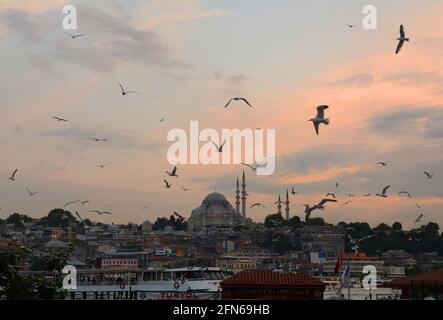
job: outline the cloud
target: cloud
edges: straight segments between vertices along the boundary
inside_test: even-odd
[[[9,31],[20,34],[26,42],[26,48],[35,65],[39,65],[43,68],[56,64],[71,64],[100,72],[107,71],[126,64],[143,65],[163,73],[169,73],[173,70],[187,68],[189,67],[185,62],[172,58],[170,50],[159,34],[148,29],[138,29],[131,26],[128,22],[89,6],[77,5],[78,13],[81,18],[80,30],[87,36],[73,41],[65,35],[60,20],[58,25],[54,24],[56,12],[52,11],[35,14],[20,10],[10,9],[6,10],[1,13],[3,24]],[[38,56],[35,52],[41,52]]]
[[[374,81],[374,77],[370,74],[366,73],[362,73],[350,77],[332,82],[327,83],[326,85],[329,86],[364,86],[370,84]]]
[[[396,73],[390,74],[384,77],[381,81],[394,83],[405,86],[413,86],[430,85],[437,86],[443,84],[443,77],[437,72],[403,72],[401,73]]]

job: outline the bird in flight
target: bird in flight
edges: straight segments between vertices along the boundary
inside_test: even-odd
[[[96,166],[102,169],[111,164],[112,163],[108,163],[104,164],[100,164]]]
[[[337,181],[336,183],[335,186],[336,184],[336,189],[340,188],[339,187],[339,183]]]
[[[363,196],[365,197],[369,197],[373,195],[370,193],[365,195]]]
[[[417,209],[421,209],[421,206],[417,203],[415,203],[415,204],[417,208]]]
[[[330,196],[335,199],[336,197],[337,196],[333,193],[328,193],[326,194],[326,198],[328,198]]]
[[[68,120],[66,119],[54,116],[54,117],[51,118],[58,120],[56,121],[60,122],[68,122]]]
[[[141,211],[149,209],[147,206],[142,206],[144,207],[141,207],[140,211],[141,209]]]
[[[192,189],[186,188],[182,186],[180,187],[185,191],[192,191]]]
[[[124,96],[128,94],[140,94],[139,92],[133,91],[125,91],[125,90],[121,83],[117,81],[117,82],[121,89],[122,95]]]
[[[84,35],[85,34],[81,33],[74,34],[67,32],[64,33],[68,35],[73,39],[77,39],[76,38],[84,36]]]
[[[259,203],[255,203],[249,207],[252,208],[253,208],[257,206],[262,206],[260,207],[266,208],[263,204]]]
[[[400,27],[400,38],[397,38],[397,39],[399,42],[396,50],[396,54],[398,54],[402,48],[405,41],[407,42],[411,39],[407,38],[406,39],[404,27],[402,24]]]
[[[6,177],[10,180],[13,181],[17,180],[15,178],[16,174],[18,171],[18,169],[16,169],[12,172],[11,176],[7,177],[9,176]]]
[[[254,160],[254,163],[252,165],[241,162],[241,164],[249,167],[252,171],[256,171],[258,167],[259,168],[266,166],[266,160],[264,160],[264,161],[260,163],[256,163]]]
[[[248,105],[249,107],[253,107],[252,106],[248,101],[247,99],[240,97],[233,97],[235,98],[231,98],[225,106],[226,109],[229,105],[230,105],[232,101],[242,101]]]
[[[423,216],[425,215],[421,214],[419,216],[415,221],[415,223],[420,223],[422,218],[423,218]]]
[[[381,194],[376,194],[376,196],[384,198],[387,198],[388,197],[387,192],[387,191],[391,186],[389,185],[387,186],[383,189],[383,190]]]
[[[355,28],[358,26],[350,24],[344,24],[350,28]]]
[[[94,141],[95,142],[104,142],[109,141],[105,138],[95,138],[91,137],[90,139]]]
[[[305,217],[305,221],[308,221],[313,211],[318,210],[318,209],[323,211],[326,207],[325,206],[326,203],[330,202],[334,202],[335,203],[339,201],[332,199],[322,199],[319,203],[311,207],[311,206],[307,204],[303,205],[305,206],[305,211],[306,215]]]
[[[177,173],[176,175],[177,169],[177,167],[175,166],[172,171],[173,172],[165,171],[169,176],[174,177],[178,177]]]
[[[322,105],[317,107],[317,113],[316,117],[309,120],[309,121],[313,123],[317,135],[319,135],[319,128],[320,124],[328,125],[331,123],[330,122],[329,118],[324,118],[324,111],[330,107],[326,105]]]
[[[412,196],[410,192],[405,191],[401,191],[400,190],[399,195],[405,195],[409,197],[410,198],[412,198]]]
[[[219,153],[223,152],[223,148],[226,142],[226,139],[225,139],[222,144],[221,146],[218,146],[215,142],[211,141],[217,149]]]
[[[348,193],[348,195],[347,193],[348,197],[355,197],[355,195],[353,194]]]
[[[353,200],[349,200],[351,201],[348,201],[344,203],[343,203],[342,207],[345,206],[346,206],[353,202]]]
[[[426,172],[424,172],[428,179],[432,179],[434,175],[434,173],[429,173],[425,171]]]
[[[29,196],[33,196],[39,193],[37,192],[32,192],[30,189],[26,188],[27,192],[28,192]]]
[[[294,187],[292,187],[291,190],[291,194],[294,195],[298,193],[298,192],[295,191]]]
[[[388,162],[378,162],[377,164],[381,166],[385,167],[390,163]]]
[[[75,215],[82,221],[83,221],[83,219],[78,212],[79,211],[75,211]]]
[[[74,204],[78,202],[76,201],[70,201],[66,203],[65,203],[63,207],[63,209],[70,205],[70,204]]]
[[[89,212],[98,213],[96,214],[100,215],[106,214],[109,215],[113,213],[106,211],[101,212],[103,211],[93,210]]]
[[[166,189],[167,188],[171,188],[172,185],[170,184],[169,183],[166,179],[163,180],[165,184]]]
[[[158,121],[160,122],[164,122],[165,120],[166,119],[162,118]]]
[[[85,205],[85,204],[91,202],[88,200],[84,201],[78,200],[76,200],[76,202],[81,204],[82,206]]]

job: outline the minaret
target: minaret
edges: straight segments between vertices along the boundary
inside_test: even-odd
[[[241,211],[244,221],[246,218],[246,189],[245,174],[243,170],[242,183],[242,193],[241,191],[242,197],[241,196],[242,202],[242,213]]]
[[[288,190],[286,190],[286,195],[285,208],[286,220],[289,220],[290,210],[289,206],[290,202],[289,201],[289,197]]]
[[[280,215],[282,215],[281,206],[282,208],[281,203],[282,203],[281,198],[279,193],[278,201],[277,202],[278,206],[277,204],[278,212],[276,212]]]
[[[236,188],[236,211],[240,213],[240,191],[239,180],[237,177]]]

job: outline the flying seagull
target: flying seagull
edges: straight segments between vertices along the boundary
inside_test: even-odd
[[[68,120],[66,119],[54,116],[54,117],[51,118],[58,120],[56,121],[60,122],[68,122]]]
[[[403,45],[405,41],[408,42],[409,42],[410,39],[405,36],[404,26],[402,24],[400,27],[400,38],[397,38],[397,39],[399,42],[396,50],[396,54],[398,54],[402,48]]]
[[[29,196],[33,196],[39,193],[37,192],[32,192],[30,189],[26,188],[27,192],[28,192]]]
[[[311,207],[311,206],[307,204],[303,205],[305,206],[305,211],[306,215],[305,217],[305,221],[308,221],[312,212],[319,209],[323,211],[326,207],[325,206],[326,203],[330,202],[334,202],[335,203],[339,201],[332,199],[322,199],[319,203]]]
[[[73,39],[77,39],[76,38],[84,36],[84,35],[85,34],[81,33],[74,34],[66,32],[64,33],[68,35]]]
[[[252,106],[248,101],[247,99],[240,97],[233,97],[235,98],[231,98],[225,106],[225,108],[226,108],[230,105],[232,101],[242,101],[246,103],[249,107],[253,107]]]
[[[423,214],[418,215],[420,216],[415,220],[415,223],[420,223],[422,218],[423,218]]]
[[[192,189],[186,188],[182,186],[180,187],[185,191],[192,191]]]
[[[409,192],[405,191],[401,191],[400,193],[399,191],[399,195],[405,195],[409,197],[410,198],[412,198],[412,196]]]
[[[333,193],[327,193],[326,196],[327,197],[331,196],[332,197],[335,199],[336,197],[337,196]]]
[[[171,184],[169,184],[169,182],[165,179],[163,180],[165,184],[166,189],[167,188],[171,188]]]
[[[143,206],[143,208],[142,206],[140,210],[146,210],[149,208],[147,206]]]
[[[91,137],[90,139],[96,142],[105,142],[108,140],[105,138],[97,138]]]
[[[350,24],[344,24],[350,28],[355,28],[358,26]]]
[[[104,164],[100,164],[96,166],[102,169],[111,164],[112,163],[108,163]]]
[[[125,90],[121,83],[117,81],[117,82],[121,89],[123,97],[124,96],[128,94],[140,94],[139,92],[133,91],[125,91]]]
[[[349,200],[351,201],[348,201],[344,203],[343,203],[342,207],[345,206],[346,206],[353,202],[353,200]]]
[[[336,189],[340,188],[339,187],[339,183],[337,181],[336,183]]]
[[[373,194],[370,193],[365,195],[363,196],[365,197],[369,197]]]
[[[434,173],[429,173],[425,171],[424,173],[425,173],[428,179],[432,179],[434,175]]]
[[[310,121],[312,122],[315,128],[317,135],[319,135],[319,127],[322,123],[329,126],[330,122],[329,118],[324,119],[324,114],[325,110],[329,108],[327,105],[322,105],[317,107],[317,113],[316,117],[309,120]]]
[[[348,197],[355,197],[355,195],[353,194],[348,193],[348,195],[347,193]]]
[[[223,148],[226,142],[226,139],[225,139],[221,146],[218,146],[215,142],[211,141],[217,149],[219,153],[223,152]]]
[[[77,203],[77,201],[70,201],[66,203],[65,203],[63,207],[63,209],[67,207],[68,205]]]
[[[385,167],[390,163],[388,162],[377,162],[378,165]]]
[[[291,194],[294,195],[298,193],[298,192],[295,191],[293,186],[291,189]]]
[[[376,194],[376,196],[384,198],[387,198],[388,197],[387,192],[387,191],[391,186],[389,185],[387,186],[383,189],[383,190],[381,194]]]
[[[78,200],[76,200],[76,202],[81,204],[82,206],[85,205],[85,204],[91,202],[88,200],[84,201]]]
[[[15,176],[18,171],[18,169],[15,169],[12,173],[10,177],[6,177],[10,180],[13,181],[17,180],[15,178]]]
[[[249,167],[252,171],[256,171],[258,167],[259,168],[260,168],[266,165],[266,160],[260,163],[256,163],[254,160],[254,163],[252,165],[241,162],[241,164]]]
[[[160,122],[164,122],[165,120],[166,119],[162,118],[158,121]]]
[[[259,203],[255,203],[249,207],[252,208],[253,208],[257,206],[262,206],[260,207],[266,208],[263,204]]]
[[[79,211],[75,211],[75,214],[82,222],[83,220],[79,213],[77,212]]]
[[[113,213],[106,211],[101,212],[103,211],[93,210],[89,212],[98,213],[96,214],[100,215],[106,214],[109,215]]]
[[[177,167],[175,166],[172,171],[173,172],[165,171],[169,176],[174,177],[178,177],[177,173],[176,175],[177,169]]]
[[[421,209],[421,206],[417,203],[415,203],[415,204],[417,208],[417,209]]]

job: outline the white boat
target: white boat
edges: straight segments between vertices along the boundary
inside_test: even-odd
[[[221,293],[220,282],[232,274],[222,268],[209,268],[194,267],[190,268],[160,269],[146,269],[141,272],[127,271],[128,277],[124,280],[103,281],[104,275],[107,272],[114,275],[120,271],[116,270],[100,270],[101,278],[98,282],[95,278],[86,281],[81,281],[77,282],[77,288],[68,290],[67,299],[98,300],[198,300],[217,300],[221,299]],[[94,274],[91,271],[89,275]],[[124,274],[123,271],[118,274]]]

